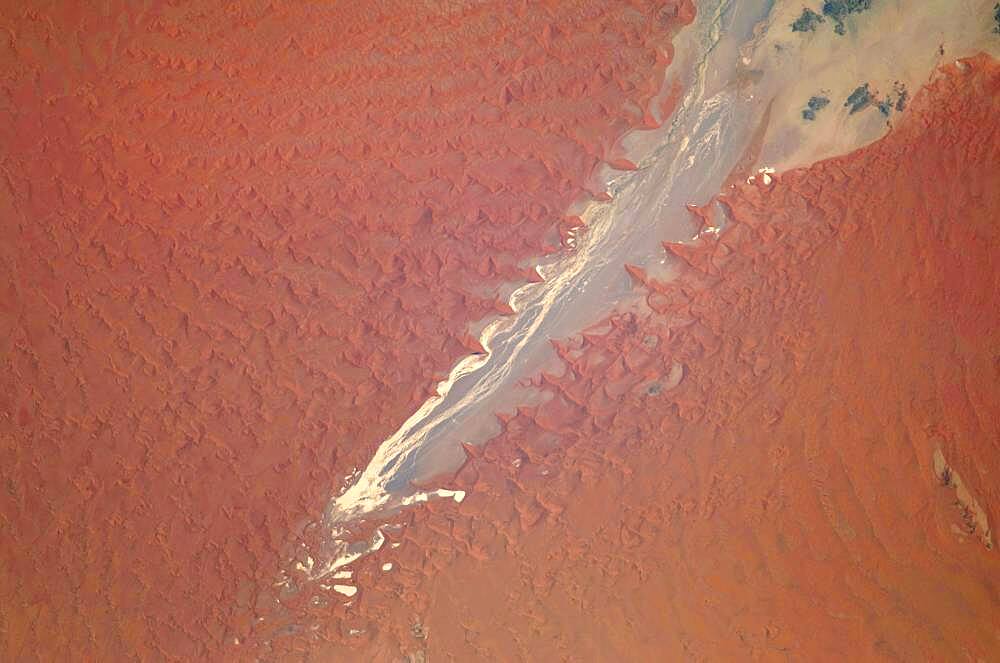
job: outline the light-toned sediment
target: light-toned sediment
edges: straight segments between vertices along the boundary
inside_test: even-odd
[[[621,141],[619,157],[611,159],[594,175],[594,190],[608,190],[611,202],[593,201],[580,212],[582,244],[568,228],[561,234],[568,253],[539,269],[544,283],[525,286],[509,299],[513,315],[497,318],[484,331],[476,324],[470,331],[486,350],[462,359],[429,399],[381,444],[371,461],[327,507],[334,524],[386,511],[399,500],[410,478],[424,479],[456,467],[461,461],[459,442],[479,444],[495,431],[492,412],[507,410],[527,395],[513,386],[518,376],[540,372],[549,337],[560,338],[607,311],[627,309],[632,302],[616,286],[621,266],[662,282],[673,277],[676,265],[654,249],[651,237],[679,239],[689,227],[681,220],[684,202],[703,203],[721,184],[720,167],[771,184],[774,162],[782,168],[849,151],[875,140],[905,111],[913,91],[929,78],[945,50],[968,53],[1000,48],[992,28],[990,6],[980,0],[956,8],[933,2],[916,10],[882,2],[841,19],[817,16],[811,30],[792,30],[792,23],[804,9],[796,3],[779,3],[768,11],[756,3],[705,3],[694,27],[682,32],[662,59],[675,62],[658,97],[650,104],[649,123],[668,121],[657,130],[632,132]],[[933,35],[939,42],[930,58],[928,48],[918,51],[919,36]],[[850,107],[844,100],[860,88],[868,100]],[[580,290],[593,280],[601,283],[584,296]],[[807,111],[810,98],[823,100],[824,105]],[[640,238],[629,249],[621,236]],[[753,39],[744,37],[757,20]],[[331,545],[338,549],[348,545],[342,539]],[[664,116],[672,106],[678,109],[672,117]],[[333,566],[343,554],[332,552]],[[890,71],[895,79],[882,85]],[[685,163],[695,175],[682,172]],[[562,327],[551,321],[562,316]],[[734,153],[744,158],[736,165]]]
[[[0,9],[0,475],[0,660],[218,660],[249,632],[288,549],[333,493],[418,406],[458,359],[477,348],[466,325],[504,311],[502,289],[537,277],[519,264],[527,257],[558,250],[566,207],[586,194],[587,176],[603,159],[615,159],[615,141],[627,128],[645,126],[644,110],[661,87],[668,39],[691,10],[688,2],[418,2],[85,2],[5,2]]]
[[[579,220],[561,216],[594,189],[591,174],[602,161],[625,167],[621,133],[653,124],[671,37],[690,3],[578,1],[554,4],[379,2],[360,15],[356,3],[102,3],[12,3],[0,10],[3,108],[9,121],[0,124],[0,359],[0,526],[0,660],[397,660],[855,658],[986,660],[997,650],[996,552],[988,547],[997,520],[996,279],[997,160],[995,64],[953,66],[913,119],[890,117],[898,132],[858,154],[743,187],[731,198],[736,226],[695,246],[670,249],[690,265],[676,284],[636,286],[658,318],[619,317],[559,346],[564,365],[537,378],[551,396],[502,419],[503,435],[471,458],[450,489],[466,497],[430,502],[385,524],[379,551],[276,611],[273,575],[302,526],[463,356],[479,348],[469,323],[506,311],[508,288],[538,278],[522,260],[557,250]],[[870,135],[822,113],[811,130],[828,139],[787,157],[764,150],[757,165],[798,163],[875,139],[886,127],[869,108]],[[913,74],[912,92],[936,60],[915,57],[916,41],[891,46],[903,73],[872,64],[873,88]],[[799,78],[849,92],[849,82],[809,63]],[[771,108],[784,128],[801,102],[791,91]],[[876,54],[879,42],[861,32],[866,15],[843,38]],[[800,51],[812,63],[832,34],[802,37]],[[941,23],[959,44],[969,12],[956,10]],[[762,146],[810,145],[775,133]],[[884,31],[896,27],[886,14],[871,10]],[[901,34],[920,32],[903,16]]]
[[[654,316],[620,315],[593,332],[559,345],[567,370],[539,380],[554,398],[505,420],[503,435],[471,455],[452,486],[468,492],[463,504],[433,503],[406,516],[389,549],[358,564],[359,601],[333,611],[310,648],[313,656],[378,660],[659,660],[992,660],[998,646],[1000,561],[985,531],[1000,518],[1000,399],[998,395],[1000,331],[1000,226],[1000,146],[993,122],[1000,112],[1000,62],[981,57],[946,67],[888,137],[852,154],[743,185],[722,198],[731,216],[726,232],[668,248],[686,264],[675,282],[642,284]],[[678,365],[684,367],[680,384],[663,390]],[[394,574],[377,573],[389,561]]]

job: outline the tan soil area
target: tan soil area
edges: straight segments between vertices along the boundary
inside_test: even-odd
[[[834,21],[827,17],[811,31],[793,32],[791,26],[807,7],[821,13],[824,2],[777,2],[759,41],[747,46],[746,71],[777,79],[770,124],[757,165],[784,171],[848,152],[882,137],[901,116],[895,106],[904,90],[902,110],[939,66],[983,51],[1000,57],[1000,40],[994,31],[992,0],[922,0],[916,3],[897,0],[873,0],[870,9],[845,17],[843,34],[836,34]],[[856,88],[867,83],[873,102],[853,114],[845,102]],[[830,104],[816,113],[813,121],[804,121],[802,114],[812,96],[828,97]],[[877,103],[889,100],[886,115],[879,111]]]

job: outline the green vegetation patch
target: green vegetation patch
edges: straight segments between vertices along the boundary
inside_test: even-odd
[[[816,95],[810,98],[807,103],[807,107],[802,112],[803,119],[809,121],[815,120],[817,112],[826,107],[830,102],[829,97]]]
[[[828,97],[822,96],[812,96],[809,100],[807,104],[810,109],[814,111],[817,111],[822,109],[828,105],[830,101]]]
[[[858,14],[871,8],[872,0],[826,0],[823,5],[822,10],[823,15],[831,19],[834,23],[834,32],[839,35],[844,35],[846,31],[844,19],[851,14]]]
[[[893,111],[901,112],[905,109],[908,99],[908,92],[905,85],[898,81],[895,81],[891,92],[883,95],[876,90],[872,90],[869,83],[860,84],[846,99],[844,106],[850,109],[849,114],[854,114],[870,106],[875,107],[884,117],[889,117]]]
[[[790,25],[793,32],[806,32],[815,31],[818,24],[824,22],[823,17],[819,14],[812,10],[804,7],[801,16]]]
[[[905,86],[897,81],[894,84],[894,92],[897,96],[895,103],[895,110],[898,112],[902,112],[905,108],[908,98],[908,92]]]
[[[844,106],[850,108],[849,114],[853,114],[865,108],[872,103],[872,97],[868,83],[864,83],[856,88],[849,96],[845,102]]]

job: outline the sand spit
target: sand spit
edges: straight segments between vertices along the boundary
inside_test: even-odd
[[[966,537],[978,538],[987,549],[991,550],[995,547],[992,531],[987,513],[969,490],[956,470],[948,464],[940,449],[935,449],[933,457],[934,473],[943,486],[953,488],[955,492],[955,500],[953,504],[960,513],[962,521],[961,525],[953,524],[951,529],[964,541]]]
[[[393,554],[394,573],[369,584],[361,600],[320,628],[328,642],[311,647],[313,656],[398,662],[420,650],[431,660],[990,660],[997,649],[999,557],[971,532],[1000,516],[1000,462],[996,348],[1000,346],[1000,271],[995,258],[1000,241],[1000,146],[994,124],[1000,110],[1000,62],[980,57],[945,66],[886,138],[849,155],[740,186],[722,199],[730,216],[730,227],[695,244],[669,247],[686,265],[673,283],[648,282],[647,301],[655,316],[617,315],[596,331],[559,344],[566,371],[540,380],[553,397],[506,420],[503,434],[471,456],[451,487],[468,492],[461,505],[440,501],[410,513]],[[650,390],[681,363],[685,376],[672,391]],[[376,554],[357,565],[359,578],[374,576],[382,561]]]

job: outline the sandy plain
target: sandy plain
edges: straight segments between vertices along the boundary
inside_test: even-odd
[[[362,15],[328,5],[228,5],[37,3],[3,10],[4,126],[3,254],[2,523],[11,534],[3,550],[2,654],[12,660],[433,660],[844,660],[987,660],[998,645],[997,565],[992,532],[997,516],[997,209],[997,64],[989,56],[962,60],[977,43],[995,54],[988,5],[968,3],[930,23],[894,2],[848,18],[841,36],[827,23],[808,35],[774,36],[745,63],[747,79],[778,91],[761,138],[721,199],[690,219],[709,222],[698,243],[665,246],[683,268],[672,284],[633,270],[636,292],[648,310],[619,315],[556,345],[563,367],[534,377],[547,399],[501,418],[502,432],[441,487],[466,492],[465,501],[436,500],[395,515],[383,546],[320,591],[275,610],[271,583],[290,539],[460,358],[479,347],[469,325],[504,308],[508,287],[535,278],[522,261],[558,250],[576,222],[562,215],[594,189],[600,163],[622,167],[621,135],[656,123],[675,29],[693,17],[688,3],[432,5],[387,2]],[[902,83],[914,99],[887,119],[871,104],[853,116],[836,101],[863,81],[882,96]],[[832,100],[805,128],[802,103],[818,90]],[[823,51],[837,52],[843,67],[820,64]]]
[[[304,657],[371,655],[377,660],[757,660],[990,661],[998,645],[1000,564],[990,530],[998,515],[998,310],[997,161],[1000,151],[992,123],[1000,103],[1000,64],[984,55],[945,66],[887,137],[846,156],[743,185],[721,198],[733,219],[729,231],[670,248],[687,266],[674,283],[640,283],[655,316],[624,315],[559,346],[567,371],[539,382],[554,398],[506,420],[503,434],[470,457],[452,485],[469,493],[461,505],[441,501],[404,517],[386,552],[357,566],[365,596],[343,613],[343,630]],[[394,563],[391,574],[376,570],[383,559]],[[677,364],[684,378],[672,386]],[[941,175],[962,168],[961,178]]]

